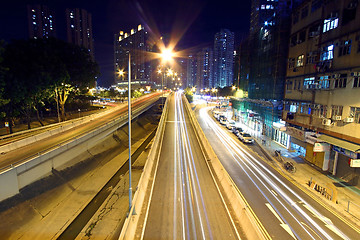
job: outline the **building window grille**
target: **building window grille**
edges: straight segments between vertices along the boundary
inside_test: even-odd
[[[307,114],[311,114],[311,109],[309,103],[301,103],[300,108],[300,113]]]
[[[327,32],[338,27],[338,24],[339,18],[337,17],[333,18],[329,18],[324,20],[323,27],[323,33]]]
[[[304,82],[303,86],[304,84],[304,89],[311,89],[315,88],[315,77],[308,77],[310,78],[306,78],[305,77]]]
[[[321,118],[327,118],[328,108],[326,105],[318,105],[314,110],[314,115]]]
[[[358,107],[350,107],[350,112],[349,116],[352,118],[354,118],[354,122],[359,123],[360,123],[360,108]]]
[[[333,59],[334,44],[333,46],[333,44],[328,46],[327,46],[323,48],[323,51],[321,55],[321,61],[324,61]]]
[[[331,117],[334,118],[336,116],[342,116],[343,110],[343,106],[337,105],[332,105],[331,108]]]
[[[334,80],[334,88],[346,88],[347,82],[347,74],[342,74],[341,73],[340,78]]]
[[[353,82],[353,88],[360,87],[360,84],[359,77],[354,77]]]
[[[291,81],[287,81],[286,83],[287,87],[286,85],[287,89],[287,90],[291,90],[293,85],[293,82]]]
[[[339,47],[339,58],[340,56],[349,55],[351,52],[351,40],[345,40],[347,41],[342,41],[340,46]]]
[[[295,58],[289,58],[288,62],[289,60],[289,69],[291,69],[295,67]]]

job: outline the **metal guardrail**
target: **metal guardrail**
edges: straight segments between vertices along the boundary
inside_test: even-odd
[[[357,212],[360,211],[360,205],[357,204],[349,200],[348,201],[347,210],[346,211],[351,214],[350,211],[350,204],[354,205],[358,208],[356,210]]]

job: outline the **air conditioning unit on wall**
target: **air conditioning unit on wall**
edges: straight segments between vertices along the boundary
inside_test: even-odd
[[[344,118],[344,120],[343,121],[347,123],[351,123],[354,122],[354,118],[348,117],[349,118]]]
[[[331,124],[331,119],[326,119],[326,118],[322,120],[322,125],[326,126],[330,126]]]
[[[342,116],[340,115],[334,115],[332,118],[333,120],[338,121],[342,120]]]

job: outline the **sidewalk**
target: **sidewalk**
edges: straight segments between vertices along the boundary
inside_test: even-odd
[[[342,180],[330,175],[329,173],[325,172],[311,164],[307,162],[295,152],[288,151],[288,150],[265,136],[262,136],[256,140],[259,146],[266,152],[268,156],[272,157],[277,166],[278,171],[279,171],[297,186],[313,198],[317,199],[321,203],[334,212],[351,222],[358,227],[360,227],[360,189],[348,185]],[[280,150],[284,162],[292,162],[296,169],[296,173],[291,173],[286,170],[285,169],[280,161],[275,155],[275,150]],[[330,200],[324,195],[320,193],[325,191],[324,190],[331,194],[334,200]]]

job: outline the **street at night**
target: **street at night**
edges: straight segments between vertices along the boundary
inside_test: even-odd
[[[171,1],[159,0],[50,1],[34,0],[3,3],[0,12],[0,216],[0,233],[3,239],[280,239],[360,239],[360,20],[359,0],[272,0],[220,1],[197,0]]]

